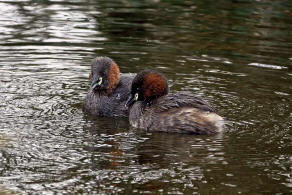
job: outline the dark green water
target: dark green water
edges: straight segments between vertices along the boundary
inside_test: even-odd
[[[288,0],[269,1],[229,0],[166,1],[160,0],[133,1],[121,0],[87,1],[83,0],[69,1],[50,1],[0,0],[0,192],[33,193],[78,193],[101,194],[119,193],[204,194],[260,194],[264,193],[279,194],[288,194],[292,192],[292,2]],[[91,60],[97,56],[108,56],[114,59],[119,65],[122,72],[136,72],[145,68],[155,69],[166,75],[173,84],[172,91],[187,90],[199,95],[208,100],[229,123],[224,133],[214,136],[196,136],[156,133],[151,134],[129,127],[127,119],[96,118],[87,115],[82,110],[82,102],[89,88],[88,76]]]

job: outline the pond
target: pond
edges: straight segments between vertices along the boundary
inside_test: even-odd
[[[58,0],[0,0],[0,193],[74,193],[107,194],[113,193],[210,194],[218,193],[229,194],[251,194],[260,193],[285,194],[292,193],[292,2],[287,0],[276,1],[262,0],[205,0],[189,1],[146,0],[142,1],[126,0],[110,0],[96,1],[76,0],[72,1]],[[98,56],[107,56],[113,58],[124,73],[134,73],[146,68],[157,70],[167,77],[172,85],[171,91],[189,91],[209,101],[228,122],[223,133],[213,136],[197,136],[161,133],[151,133],[129,127],[128,119],[93,117],[82,110],[83,101],[89,89],[89,75],[91,60]]]

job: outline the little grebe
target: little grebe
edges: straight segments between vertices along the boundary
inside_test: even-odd
[[[137,128],[141,128],[150,131],[173,132],[179,133],[200,134],[198,135],[207,134],[214,134],[222,130],[223,123],[223,118],[215,113],[215,111],[208,103],[188,92],[168,93],[168,83],[165,77],[159,73],[151,70],[144,70],[137,74],[132,83],[131,90],[131,94],[125,106],[129,108],[129,120],[131,125]]]
[[[93,60],[91,66],[91,70],[90,77],[91,83],[90,90],[85,98],[84,107],[86,111],[93,115],[111,117],[128,117],[128,110],[124,106],[128,97],[130,94],[130,89],[131,83],[135,75],[131,74],[120,74],[119,68],[115,62],[111,59],[107,57],[98,57]]]

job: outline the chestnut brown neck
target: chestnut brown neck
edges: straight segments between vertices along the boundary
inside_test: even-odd
[[[163,76],[156,73],[149,73],[144,76],[144,80],[141,89],[142,87],[143,95],[145,100],[151,100],[167,94],[168,92],[168,87],[166,79],[165,80]]]
[[[113,62],[110,67],[108,71],[108,84],[106,88],[106,92],[108,96],[117,86],[120,80],[120,71],[118,65]]]

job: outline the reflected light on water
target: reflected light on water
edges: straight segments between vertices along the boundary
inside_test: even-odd
[[[0,193],[42,193],[110,194],[114,193],[211,194],[221,193],[232,194],[291,193],[291,157],[292,103],[290,97],[292,93],[291,52],[291,11],[292,5],[290,1],[211,1],[184,1],[180,2],[160,1],[62,1],[50,1],[10,0],[0,2],[0,187]],[[144,132],[130,127],[127,119],[93,117],[84,112],[82,108],[83,100],[89,88],[89,72],[91,60],[97,56],[108,56],[114,59],[124,73],[135,72],[148,68],[160,71],[169,79],[171,91],[187,90],[209,101],[228,122],[223,133],[213,136],[195,136]]]

